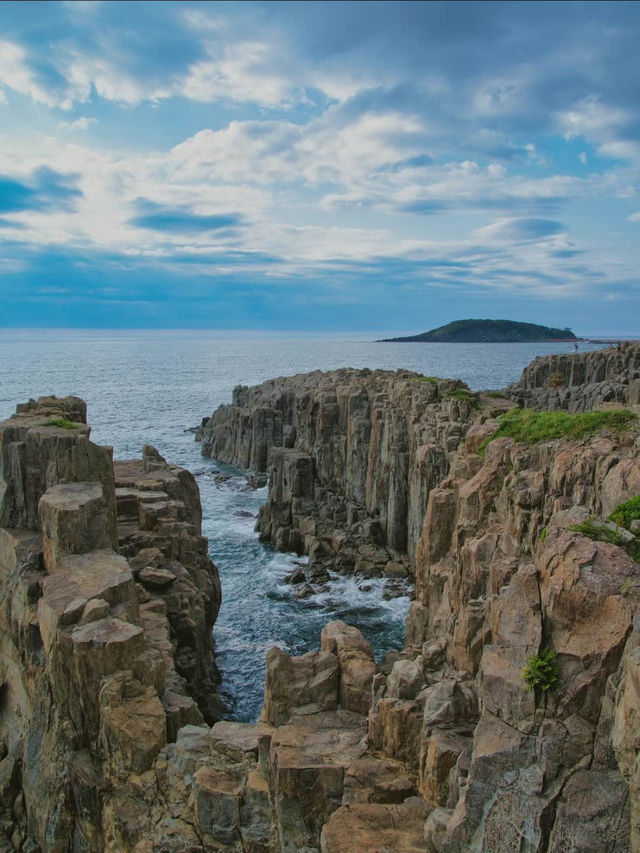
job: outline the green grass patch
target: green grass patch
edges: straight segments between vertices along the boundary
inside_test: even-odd
[[[623,537],[616,531],[604,525],[596,525],[593,519],[588,519],[580,524],[571,526],[570,530],[581,534],[595,541],[606,542],[622,548],[636,562],[640,563],[640,540],[636,538],[630,541]]]
[[[483,392],[485,397],[499,399],[506,399],[505,395],[501,391],[495,390],[490,390]]]
[[[569,529],[574,532],[577,532],[593,540],[607,542],[616,545],[620,545],[622,541],[619,535],[616,531],[604,526],[596,525],[593,519],[588,519],[580,524],[572,525]]]
[[[480,401],[477,395],[473,392],[466,388],[457,388],[447,391],[446,396],[454,399],[460,402],[468,403],[473,408],[479,408],[480,404]]]
[[[608,518],[608,520],[612,521],[625,529],[630,530],[631,524],[634,520],[640,519],[640,494],[626,502],[619,504],[614,510]]]
[[[427,376],[424,375],[417,377],[417,381],[424,382],[428,382],[434,384],[438,384],[439,380],[440,381],[439,377],[433,376]]]
[[[482,443],[479,453],[483,454],[488,444],[498,438],[508,437],[520,442],[534,444],[544,441],[561,438],[578,439],[605,429],[621,432],[630,428],[637,420],[637,415],[627,410],[609,410],[572,414],[562,411],[540,411],[529,409],[513,408],[498,416],[498,429]]]
[[[546,540],[547,536],[547,528],[543,527],[540,532],[539,537],[540,542],[544,544]]]
[[[56,418],[54,419],[50,419],[38,425],[40,426],[49,427],[56,427],[71,430],[76,428],[77,424],[67,419],[63,418]]]
[[[558,679],[558,668],[555,651],[550,648],[545,648],[538,654],[530,656],[526,665],[522,671],[522,675],[528,686],[528,691],[534,691],[538,689],[545,692],[552,688]]]

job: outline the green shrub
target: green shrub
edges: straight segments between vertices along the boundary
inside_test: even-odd
[[[490,442],[501,437],[509,437],[518,442],[533,444],[548,440],[561,438],[578,439],[604,429],[611,429],[621,433],[637,421],[637,416],[630,411],[621,409],[589,412],[577,414],[572,414],[562,411],[539,411],[531,409],[522,409],[517,407],[508,410],[498,417],[498,429],[482,443],[479,452],[483,453]]]
[[[630,541],[623,537],[615,530],[602,524],[595,524],[593,519],[591,518],[580,524],[571,526],[570,530],[581,534],[595,541],[599,541],[609,543],[620,547],[625,550],[634,561],[640,562],[640,540],[636,538]]]
[[[522,676],[527,683],[529,691],[533,691],[539,689],[545,692],[554,686],[558,679],[558,668],[555,651],[547,647],[538,654],[533,655],[529,657],[527,664],[522,671]]]
[[[77,424],[67,419],[63,418],[56,418],[54,419],[50,419],[40,424],[40,426],[51,427],[56,427],[70,430],[76,428]]]
[[[607,542],[611,544],[619,545],[621,541],[619,534],[615,531],[605,526],[595,525],[594,519],[590,518],[580,524],[572,525],[569,529],[574,532],[577,532],[595,541],[600,541]]]
[[[479,408],[480,404],[478,396],[473,392],[466,388],[455,388],[447,392],[448,397],[455,399],[459,402],[464,402],[469,404],[473,408]]]
[[[546,540],[547,534],[547,528],[543,527],[540,532],[539,537],[540,542],[544,544]]]
[[[608,520],[612,521],[620,526],[629,530],[633,521],[640,518],[640,495],[638,495],[628,501],[620,504],[616,507],[608,518]]]

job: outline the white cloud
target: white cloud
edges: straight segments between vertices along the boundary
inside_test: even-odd
[[[633,222],[640,222],[640,212],[637,212],[627,217],[627,220]]]
[[[56,98],[39,84],[28,63],[27,54],[23,47],[10,41],[0,41],[0,82],[4,87],[30,97],[36,102],[50,107],[58,105]]]
[[[579,153],[578,157],[582,164],[585,165],[587,164],[587,155],[585,151]]]
[[[279,72],[276,68],[278,64],[274,46],[255,41],[221,46],[217,44],[210,49],[211,58],[196,63],[190,67],[184,80],[175,85],[175,92],[195,101],[210,102],[223,99],[257,104],[267,107],[289,105],[296,101],[305,100],[301,90],[297,91],[291,81],[297,78],[290,73]]]
[[[536,242],[554,240],[563,230],[563,226],[555,220],[540,218],[514,217],[510,218],[504,218],[475,230],[473,236],[477,239],[492,242]]]
[[[73,130],[86,131],[94,124],[98,122],[96,118],[80,117],[70,122],[62,122],[58,123],[58,129],[63,130]]]
[[[590,96],[583,99],[572,108],[562,112],[558,116],[558,122],[561,130],[567,140],[580,136],[600,141],[617,132],[630,118],[629,112],[621,108],[610,106],[594,96]]]

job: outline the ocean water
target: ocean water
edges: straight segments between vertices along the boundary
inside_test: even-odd
[[[346,366],[393,369],[404,368],[430,375],[460,378],[476,390],[502,387],[518,378],[524,366],[537,355],[572,351],[571,344],[401,344],[377,343],[354,336],[351,340],[303,336],[274,337],[203,332],[125,332],[42,330],[0,330],[0,420],[9,417],[19,402],[45,394],[78,395],[87,401],[93,441],[113,446],[116,459],[139,457],[143,443],[153,444],[170,461],[194,471],[200,488],[203,508],[203,532],[209,539],[210,553],[220,570],[224,602],[214,632],[218,663],[223,674],[222,691],[234,719],[255,720],[262,703],[265,653],[275,644],[295,655],[319,646],[321,627],[335,617],[358,626],[371,642],[377,656],[402,644],[409,594],[386,600],[383,581],[336,577],[326,592],[298,602],[292,595],[293,589],[282,580],[299,558],[277,552],[259,542],[253,530],[256,514],[268,491],[248,489],[243,473],[202,457],[190,429],[222,403],[229,402],[234,385],[258,383],[273,377],[319,369],[328,370]]]

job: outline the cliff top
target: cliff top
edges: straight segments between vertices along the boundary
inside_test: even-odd
[[[572,330],[568,328],[561,329],[535,324],[507,320],[475,319],[467,319],[453,322],[429,331],[417,335],[385,339],[381,342],[426,342],[467,343],[472,342],[491,343],[531,342],[553,340],[578,340]]]

